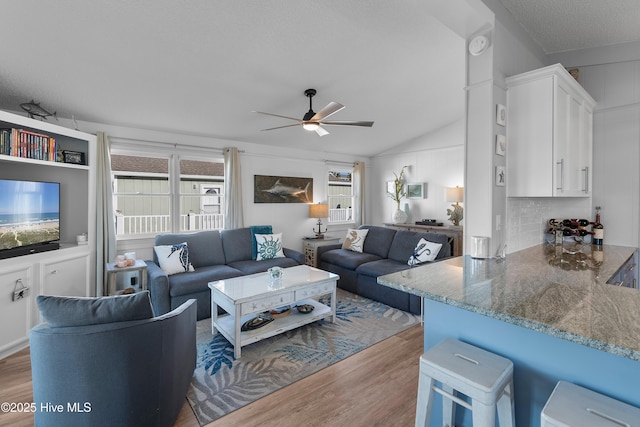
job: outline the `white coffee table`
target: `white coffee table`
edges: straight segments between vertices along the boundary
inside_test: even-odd
[[[211,312],[212,334],[214,335],[219,331],[234,347],[234,355],[237,360],[241,355],[241,347],[324,318],[329,318],[335,323],[336,311],[336,285],[339,275],[304,265],[284,269],[284,277],[276,282],[272,282],[267,272],[227,279],[208,283],[211,290]],[[279,318],[260,328],[250,331],[241,331],[242,325],[258,314],[287,305],[291,305],[291,312],[288,316]],[[307,314],[299,313],[295,305],[310,304],[314,306],[314,310]],[[326,306],[314,298],[325,295],[331,295],[330,306]],[[218,316],[218,306],[222,307],[229,315]]]

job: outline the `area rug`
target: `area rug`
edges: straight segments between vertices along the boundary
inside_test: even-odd
[[[337,318],[335,323],[325,320],[321,320],[259,342],[243,347],[241,357],[235,361],[231,344],[221,335],[212,336],[210,319],[200,320],[197,325],[197,357],[196,368],[187,398],[200,424],[204,425],[217,419],[262,397],[318,371],[419,323],[419,317],[357,295],[338,289],[336,310]]]

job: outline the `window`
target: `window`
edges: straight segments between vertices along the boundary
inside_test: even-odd
[[[224,163],[194,160],[180,159],[180,231],[187,231],[220,229],[224,228],[224,202],[223,191]]]
[[[116,218],[116,233],[117,237],[215,229],[224,228],[224,163],[220,159],[198,160],[171,154],[154,156],[123,152],[111,155],[111,164],[114,183],[114,207]]]
[[[350,167],[347,171],[342,168],[342,170],[333,169],[328,171],[328,187],[329,223],[353,222],[353,212],[354,200],[352,182],[352,171]]]

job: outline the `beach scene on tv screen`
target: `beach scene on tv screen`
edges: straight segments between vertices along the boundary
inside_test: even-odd
[[[0,250],[49,242],[59,240],[60,233],[59,183],[5,180],[0,180]]]

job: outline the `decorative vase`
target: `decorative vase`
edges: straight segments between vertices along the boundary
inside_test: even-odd
[[[402,210],[398,208],[399,209],[396,209],[392,216],[392,222],[396,224],[398,224],[405,223],[408,217],[406,213]]]

